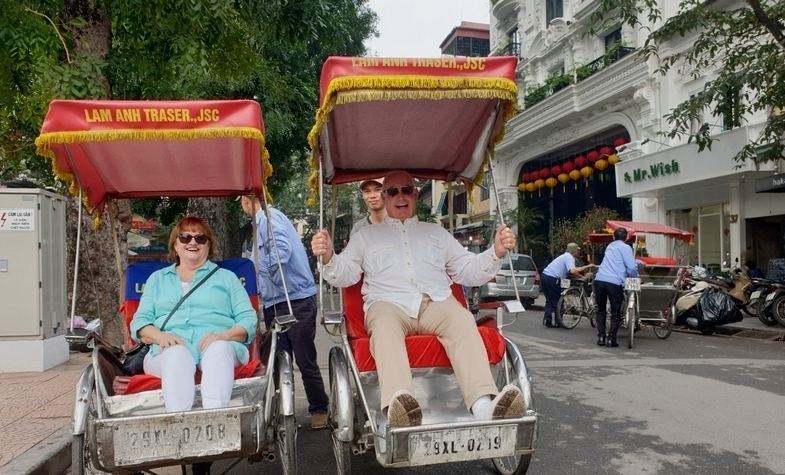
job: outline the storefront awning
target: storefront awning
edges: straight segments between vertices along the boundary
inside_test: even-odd
[[[773,175],[756,179],[755,184],[755,192],[758,193],[766,192],[781,193],[785,192],[785,175],[779,174]]]

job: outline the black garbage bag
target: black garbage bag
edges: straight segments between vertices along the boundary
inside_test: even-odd
[[[720,290],[714,287],[705,289],[699,300],[700,311],[699,318],[699,328],[712,327],[742,321],[743,315],[731,297]]]

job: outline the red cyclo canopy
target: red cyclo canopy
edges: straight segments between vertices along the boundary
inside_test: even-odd
[[[481,173],[483,165],[504,132],[504,122],[517,112],[517,87],[514,81],[517,57],[465,58],[413,58],[331,57],[324,64],[321,76],[321,102],[309,139],[312,150],[312,189],[318,188],[317,170],[321,158],[325,183],[338,184],[381,175],[391,170],[403,169],[420,178],[448,180],[462,179],[470,184]]]
[[[250,100],[227,101],[97,101],[56,100],[51,103],[36,144],[38,153],[51,159],[55,175],[68,184],[73,195],[83,190],[83,200],[88,209],[100,212],[108,199],[168,196],[230,196],[240,194],[263,193],[263,170],[265,178],[272,173],[264,143],[264,129],[260,105]]]
[[[668,236],[689,243],[694,241],[694,234],[690,232],[662,224],[626,221],[608,220],[605,225],[609,231],[608,233],[594,233],[589,235],[589,241],[594,242],[609,242],[613,240],[612,232],[619,228],[625,228],[628,232],[627,240],[632,240],[636,234],[652,234]]]

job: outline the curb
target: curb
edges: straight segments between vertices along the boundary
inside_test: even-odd
[[[72,439],[71,426],[67,425],[59,429],[43,440],[0,468],[0,475],[37,474],[62,474],[71,466],[71,447]]]

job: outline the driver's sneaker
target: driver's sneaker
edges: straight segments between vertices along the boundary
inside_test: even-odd
[[[391,428],[417,426],[421,424],[422,420],[422,412],[419,404],[416,399],[409,391],[403,390],[399,390],[393,396],[387,410],[388,423]]]
[[[523,416],[525,412],[525,403],[520,389],[516,385],[508,384],[502,390],[492,401],[492,410],[491,414],[493,419],[500,419],[519,418]]]

